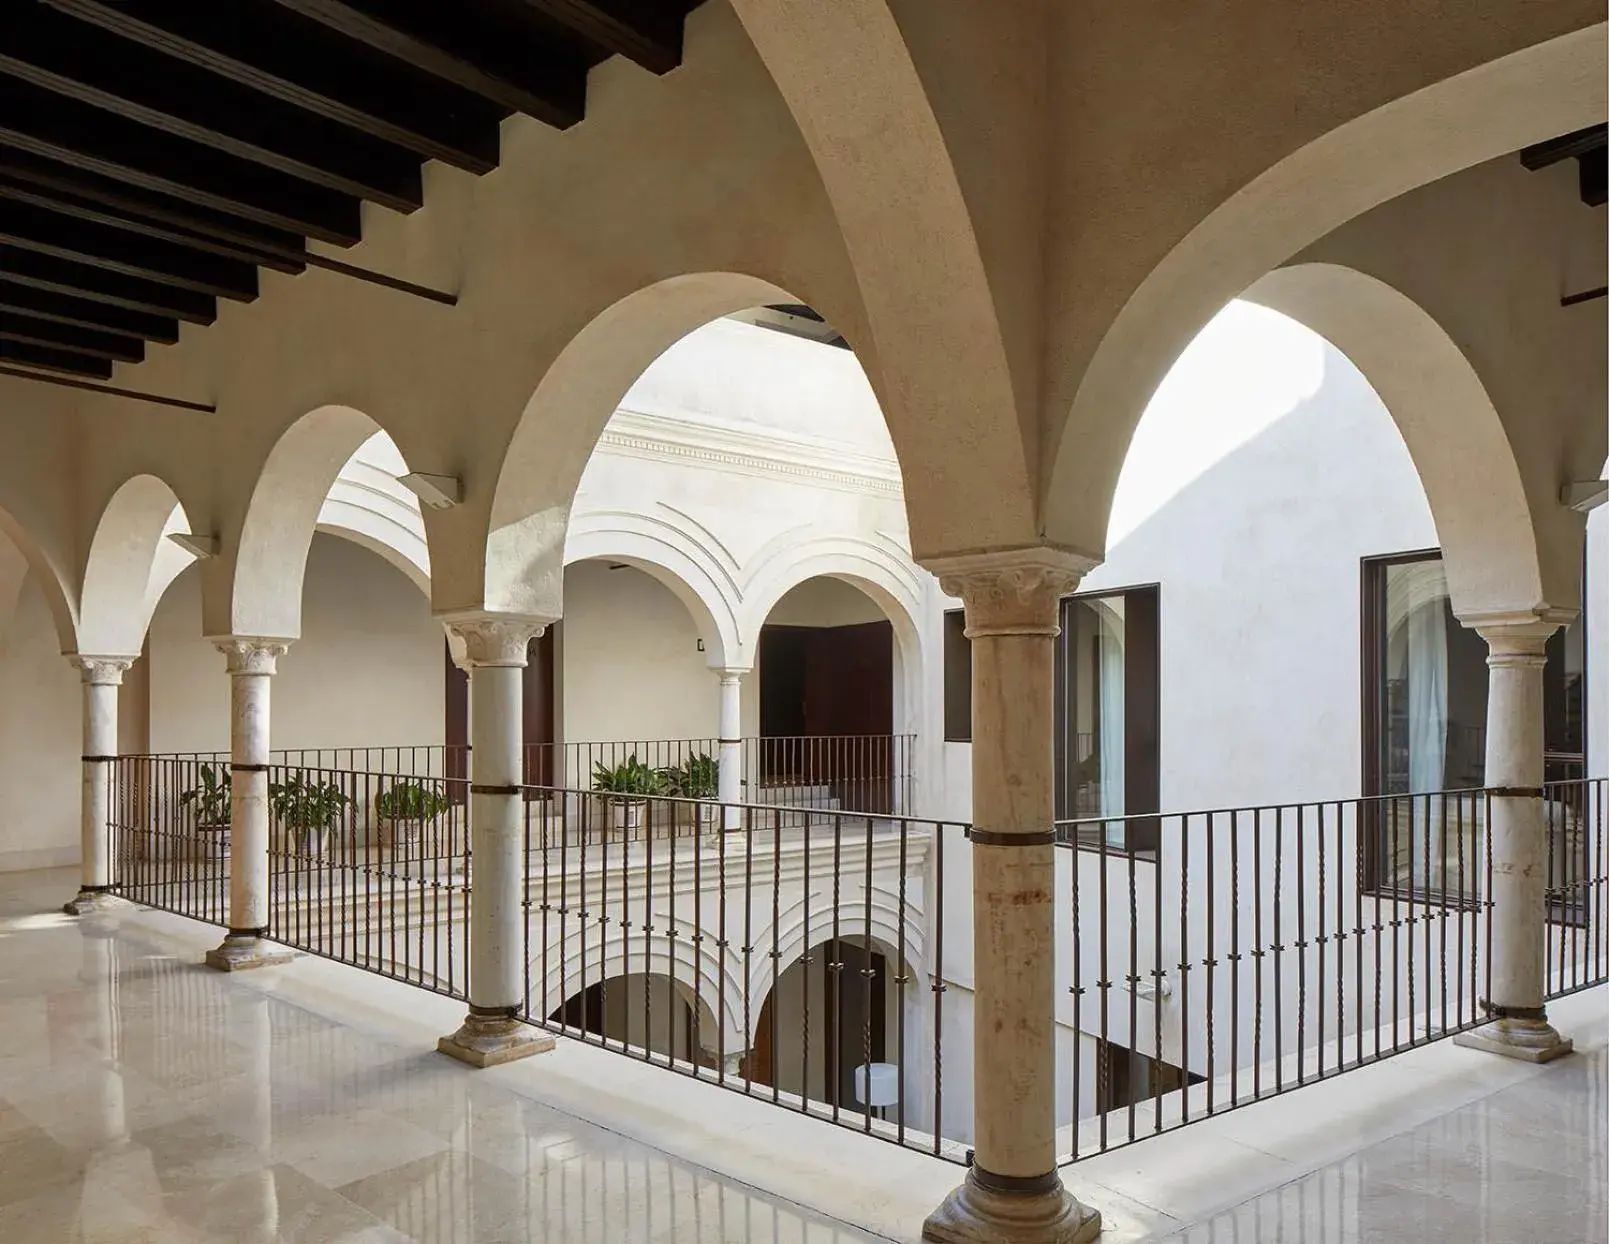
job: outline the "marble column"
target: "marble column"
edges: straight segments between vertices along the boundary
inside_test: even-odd
[[[269,922],[269,819],[268,782],[270,731],[270,682],[280,656],[287,652],[288,640],[256,637],[224,637],[212,641],[226,658],[231,687],[231,795],[229,929],[223,943],[205,956],[208,965],[223,971],[240,971],[288,961],[290,953],[269,950],[264,938]]]
[[[1489,676],[1485,769],[1491,865],[1491,941],[1487,949],[1490,983],[1486,1004],[1493,1020],[1475,1030],[1455,1036],[1455,1043],[1532,1062],[1546,1062],[1571,1052],[1573,1046],[1548,1023],[1544,1005],[1544,976],[1548,861],[1547,832],[1541,797],[1544,774],[1543,674],[1547,639],[1571,614],[1550,610],[1511,617],[1466,619],[1487,642]]]
[[[936,1242],[1065,1244],[1093,1240],[1101,1230],[1100,1214],[1076,1200],[1061,1184],[1056,1162],[1055,963],[1056,948],[1053,825],[1053,639],[1058,633],[1059,603],[1094,563],[1055,548],[1031,548],[929,561],[945,593],[962,598],[971,647],[972,693],[974,1000],[974,1161],[964,1181],[924,1224],[923,1239]]]
[[[521,791],[523,736],[523,675],[530,640],[540,635],[550,621],[509,615],[479,615],[443,620],[450,634],[462,643],[470,678],[471,741],[470,810],[471,856],[469,914],[468,1015],[458,1031],[439,1040],[439,1051],[476,1067],[494,1066],[554,1048],[553,1037],[516,1019],[525,997],[525,883],[527,871],[524,828],[525,802]]]
[[[741,701],[742,679],[748,670],[736,668],[716,669],[720,687],[718,727],[719,742],[718,773],[718,799],[723,806],[721,827],[725,830],[739,829],[742,825],[742,811],[736,805],[743,802],[742,773],[742,722]]]
[[[130,668],[135,658],[120,656],[87,656],[73,654],[68,659],[80,670],[82,682],[81,880],[80,892],[63,907],[69,915],[86,915],[110,899],[111,873],[110,815],[112,782],[118,744],[118,694],[124,672]]]

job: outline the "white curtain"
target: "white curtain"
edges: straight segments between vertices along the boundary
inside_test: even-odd
[[[1415,604],[1409,615],[1407,626],[1408,723],[1409,733],[1409,789],[1416,793],[1441,791],[1445,787],[1448,711],[1447,637],[1444,606],[1439,595]]]
[[[1125,699],[1124,618],[1102,600],[1091,604],[1100,624],[1098,632],[1098,689],[1100,708],[1100,734],[1097,744],[1100,761],[1101,816],[1123,816],[1125,804]],[[1109,844],[1122,846],[1126,828],[1120,823],[1107,825],[1105,833]]]

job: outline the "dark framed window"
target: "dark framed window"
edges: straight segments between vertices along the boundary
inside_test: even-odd
[[[1484,799],[1452,794],[1484,786],[1488,679],[1486,642],[1454,617],[1440,550],[1432,549],[1362,560],[1362,656],[1363,794],[1368,797],[1360,822],[1362,880],[1367,890],[1464,901],[1477,897],[1478,861],[1483,858]],[[1544,679],[1545,745],[1550,781],[1581,775],[1585,743],[1585,615],[1550,638]]]
[[[943,681],[944,737],[947,742],[972,742],[972,698],[970,641],[965,634],[964,609],[946,611],[943,617]]]
[[[1154,813],[1159,811],[1160,743],[1160,594],[1157,584],[1112,591],[1081,594],[1062,599],[1055,659],[1055,814],[1058,822],[1079,821],[1078,840],[1139,853],[1155,853],[1160,831]]]

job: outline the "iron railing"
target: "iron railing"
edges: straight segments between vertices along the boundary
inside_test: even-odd
[[[637,802],[638,833],[626,842],[594,791],[547,789],[527,798],[527,984],[523,1019],[549,1030],[900,1144],[961,1161],[964,1148],[940,1139],[943,1098],[943,845],[962,842],[962,825],[756,804],[716,805],[698,835],[663,834],[660,825],[685,826],[702,811],[697,802],[657,796]],[[540,807],[561,818],[556,836]]]
[[[131,902],[227,927],[229,898],[229,755],[198,752],[151,756],[121,756],[114,760],[109,805],[109,852],[113,881],[119,893]]]
[[[1351,1070],[1485,1021],[1490,923],[1488,792],[1474,790],[1144,816],[1157,833],[1158,849],[1149,859],[1121,849],[1127,818],[1061,825],[1059,867],[1068,900],[1069,945],[1061,969],[1062,1017],[1073,1029],[1071,1125],[1063,1133],[1063,1161],[1071,1162]],[[1375,847],[1395,864],[1397,885],[1369,891],[1358,863],[1370,837],[1385,835]]]
[[[885,816],[911,813],[913,734],[873,735],[754,737],[743,739],[744,775],[748,801],[789,807]]]
[[[1547,841],[1547,894],[1549,927],[1545,958],[1545,976],[1549,997],[1557,997],[1609,981],[1609,778],[1548,781],[1543,788],[1543,810]]]

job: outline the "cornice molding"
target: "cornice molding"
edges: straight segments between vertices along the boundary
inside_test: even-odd
[[[785,479],[839,490],[899,499],[904,495],[897,462],[840,443],[739,426],[687,414],[671,415],[619,408],[598,441],[598,448],[607,453],[714,468],[762,478]]]

